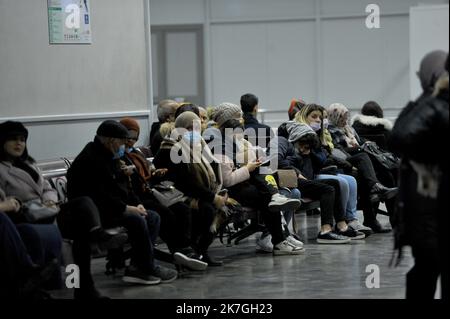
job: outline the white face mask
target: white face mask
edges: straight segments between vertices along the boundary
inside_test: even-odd
[[[329,124],[329,123],[328,119],[324,119],[323,122],[323,128],[326,129],[328,128]]]
[[[315,123],[311,123],[310,126],[315,132],[319,131],[321,128],[321,123],[313,122]]]

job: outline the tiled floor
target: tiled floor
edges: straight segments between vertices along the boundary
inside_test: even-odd
[[[405,293],[405,275],[412,264],[410,250],[406,249],[404,259],[400,266],[396,268],[389,266],[393,250],[393,242],[392,233],[384,234],[375,234],[364,240],[345,245],[321,245],[314,242],[319,228],[319,216],[296,215],[300,235],[305,241],[306,254],[298,256],[281,256],[263,255],[255,253],[255,243],[257,235],[243,241],[238,246],[226,247],[216,240],[210,249],[211,255],[224,260],[224,267],[209,268],[204,272],[186,273],[172,283],[153,286],[133,286],[122,282],[120,276],[110,277],[104,275],[105,262],[103,258],[93,260],[93,271],[98,288],[105,294],[113,298],[187,299],[244,298],[258,299],[347,298],[403,298]],[[366,278],[374,272],[366,272],[368,264],[379,266],[380,287],[369,289],[366,285]],[[68,289],[57,293],[57,297],[70,298],[72,294]],[[380,215],[378,218],[382,224],[388,225],[388,218]]]

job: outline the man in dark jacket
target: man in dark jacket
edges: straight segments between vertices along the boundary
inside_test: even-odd
[[[240,102],[243,113],[245,133],[248,139],[252,145],[257,146],[264,148],[269,147],[270,141],[274,134],[269,126],[259,123],[256,117],[258,110],[258,99],[255,95],[251,94],[246,94],[241,97]]]
[[[125,149],[124,145],[128,137],[128,130],[121,124],[115,121],[109,120],[102,123],[97,130],[97,134],[93,142],[88,143],[74,161],[67,174],[68,184],[68,199],[84,196],[90,197],[96,205],[100,214],[101,222],[104,227],[113,227],[122,226],[127,229],[132,249],[132,253],[130,265],[126,270],[123,278],[125,282],[145,284],[149,285],[172,281],[177,278],[177,272],[160,266],[156,266],[153,257],[153,242],[157,237],[159,229],[159,216],[154,212],[146,210],[141,204],[139,200],[130,189],[129,180],[122,170],[120,159]]]
[[[389,143],[391,149],[402,157],[402,164],[400,176],[400,192],[399,205],[395,217],[396,248],[400,249],[407,244],[411,246],[415,262],[414,266],[407,275],[407,284],[406,297],[413,299],[434,299],[438,277],[441,276],[442,299],[448,299],[448,209],[448,155],[444,155],[442,140],[444,136],[448,136],[449,124],[448,54],[441,51],[436,51],[427,55],[422,61],[419,74],[423,90],[421,97],[415,102],[411,102],[401,113],[395,124]]]

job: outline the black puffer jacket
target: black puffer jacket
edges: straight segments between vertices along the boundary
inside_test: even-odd
[[[448,136],[449,126],[449,94],[447,89],[436,98],[424,95],[415,102],[411,102],[401,113],[393,129],[389,144],[390,149],[402,158],[402,164],[400,172],[400,183],[399,204],[393,221],[395,230],[396,248],[400,248],[405,245],[421,245],[432,240],[424,230],[437,230],[440,226],[447,227],[448,223],[448,154],[443,148],[447,146],[441,142]],[[418,175],[411,164],[412,161],[438,168],[441,173],[438,183],[439,187],[437,198],[428,197],[418,193]]]

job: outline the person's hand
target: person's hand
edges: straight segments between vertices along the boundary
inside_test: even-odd
[[[52,200],[46,200],[48,201],[44,201],[43,204],[48,207],[51,208],[55,208],[57,207],[57,203]]]
[[[122,165],[121,168],[122,172],[127,176],[129,176],[133,175],[135,167],[134,165],[128,165],[130,166],[124,165]]]
[[[252,163],[248,163],[246,166],[248,170],[250,173],[254,171],[259,167],[261,166],[261,162],[259,160],[257,161]]]
[[[15,212],[15,213],[19,211],[21,207],[19,202],[17,199],[11,197],[4,200],[6,201],[0,202],[0,211],[9,212]]]
[[[215,206],[219,209],[225,205],[227,201],[228,195],[223,196],[217,195],[216,194],[214,201]]]
[[[127,206],[126,210],[129,214],[130,213],[140,216],[147,216],[147,212],[145,208],[141,205],[137,205],[139,206]]]
[[[160,178],[164,176],[168,171],[168,169],[166,168],[161,168],[163,169],[158,169],[153,172],[152,175],[153,176]]]

